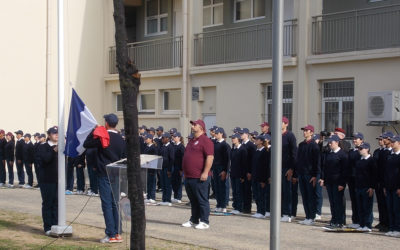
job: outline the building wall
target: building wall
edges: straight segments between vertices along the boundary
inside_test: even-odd
[[[332,13],[359,9],[366,8],[370,8],[377,7],[386,6],[394,4],[400,4],[400,0],[323,0],[323,12],[324,14],[328,13]]]

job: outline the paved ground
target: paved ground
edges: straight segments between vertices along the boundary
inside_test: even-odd
[[[261,220],[252,218],[246,215],[238,216],[210,216],[211,229],[204,231],[199,231],[191,228],[187,229],[180,226],[182,222],[186,221],[190,215],[190,208],[182,204],[170,207],[150,206],[146,207],[147,227],[146,234],[152,237],[186,243],[217,249],[269,249],[269,220],[265,219]],[[387,237],[377,233],[368,234],[356,233],[326,233],[320,228],[324,223],[309,227],[300,225],[296,223],[281,223],[281,249],[287,249],[291,248],[299,249],[399,249],[400,239]],[[41,215],[41,199],[39,190],[9,189],[0,189],[0,209],[37,215]],[[100,199],[92,196],[84,210],[75,223],[99,227],[99,230],[104,230],[104,223],[100,206]],[[72,221],[87,201],[88,196],[67,196],[67,220]],[[329,217],[328,201],[324,201],[323,218],[328,221]],[[300,198],[298,216],[304,215]],[[124,222],[124,230],[130,229],[130,225]],[[351,211],[347,211],[348,216]]]

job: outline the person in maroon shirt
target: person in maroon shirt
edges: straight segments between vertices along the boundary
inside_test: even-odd
[[[185,178],[185,189],[191,204],[191,216],[190,220],[182,224],[183,227],[191,227],[193,226],[197,229],[209,229],[209,219],[210,207],[208,197],[208,188],[211,178],[211,174],[210,170],[214,159],[214,144],[207,136],[205,132],[206,128],[204,123],[201,119],[196,121],[191,121],[191,128],[194,135],[194,138],[189,141],[185,150],[182,166]]]

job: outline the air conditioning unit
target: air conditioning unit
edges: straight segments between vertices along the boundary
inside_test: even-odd
[[[382,91],[380,92],[368,92],[368,122],[375,121],[400,121],[400,91]]]

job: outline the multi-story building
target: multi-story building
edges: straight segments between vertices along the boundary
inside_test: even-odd
[[[216,124],[228,130],[236,126],[246,127],[258,130],[261,121],[271,121],[272,43],[272,0],[125,0],[125,13],[130,56],[143,74],[138,101],[140,123],[149,126],[162,125],[167,128],[175,127],[187,134],[189,130],[188,122],[192,119],[203,118],[208,126]],[[284,83],[283,104],[284,114],[291,120],[291,129],[300,137],[300,127],[311,123],[319,130],[332,130],[336,127],[343,127],[349,136],[355,131],[362,131],[371,142],[386,123],[375,124],[381,126],[368,126],[368,92],[400,90],[400,0],[285,0],[284,17]],[[68,77],[86,103],[100,120],[103,113],[116,112],[123,119],[117,70],[115,66],[114,28],[112,0],[97,0],[75,1],[67,0],[66,12]],[[49,18],[44,23],[51,28],[46,31],[48,45],[56,45],[54,10],[50,2]],[[51,54],[47,49],[47,64],[56,60],[54,46]],[[43,89],[51,85],[43,79],[38,86]],[[55,81],[53,68],[47,78]],[[394,128],[400,127],[393,122]]]

